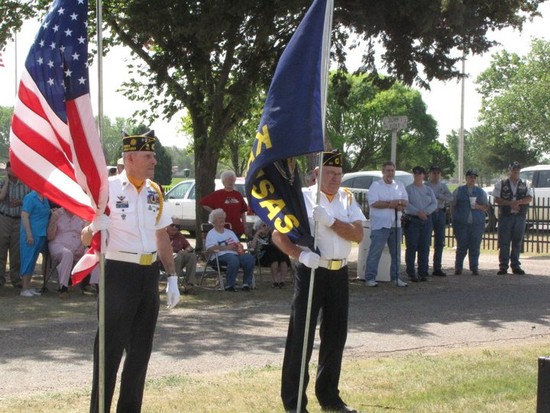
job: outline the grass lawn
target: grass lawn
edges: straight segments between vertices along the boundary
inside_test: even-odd
[[[469,348],[430,355],[416,354],[345,361],[341,381],[342,398],[361,412],[385,412],[390,411],[423,413],[488,412],[522,413],[535,411],[537,386],[537,357],[548,351],[548,347],[540,344],[528,344],[496,349],[484,348]],[[273,412],[282,411],[279,395],[280,375],[280,365],[222,374],[173,376],[147,382],[143,408],[143,412],[228,412]],[[87,410],[88,398],[88,389],[77,392],[49,394],[31,398],[0,398],[0,412],[81,412]],[[319,412],[320,408],[316,401],[310,384],[308,390],[310,412]]]

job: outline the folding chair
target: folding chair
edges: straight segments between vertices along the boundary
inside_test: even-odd
[[[222,271],[225,271],[225,267],[222,267],[215,252],[209,253],[205,250],[196,252],[201,255],[205,263],[198,285],[202,286],[204,279],[209,271],[213,271],[216,276],[217,274],[217,290],[224,290],[224,283],[222,273]],[[213,225],[209,223],[201,223],[201,231],[204,241],[207,233],[213,228]],[[226,227],[231,230],[231,225],[227,222]]]

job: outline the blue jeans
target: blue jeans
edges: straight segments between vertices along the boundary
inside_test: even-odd
[[[439,210],[431,214],[431,217],[433,229],[434,242],[433,261],[433,271],[440,271],[442,267],[442,255],[445,242],[446,214],[445,210]]]
[[[406,247],[405,258],[407,275],[414,278],[417,274],[422,277],[428,275],[429,259],[429,251],[431,242],[432,222],[430,216],[426,221],[414,216],[411,217],[408,227],[404,230],[405,234]],[[418,253],[418,274],[415,273],[415,260]]]
[[[459,224],[454,226],[454,233],[457,244],[455,259],[455,270],[462,270],[464,258],[468,255],[469,259],[469,266],[470,270],[478,270],[480,250],[480,246],[484,229],[484,223],[479,224]]]
[[[227,266],[227,283],[226,287],[234,287],[236,282],[238,270],[241,266],[244,272],[243,281],[243,285],[251,286],[253,278],[254,264],[255,266],[254,258],[251,254],[247,253],[242,255],[226,254],[219,256],[219,262]]]
[[[377,276],[378,266],[384,247],[387,244],[389,248],[391,258],[390,275],[391,281],[395,281],[399,278],[401,247],[401,239],[402,235],[401,228],[391,227],[393,228],[384,228],[377,230],[372,230],[370,236],[371,242],[367,258],[366,267],[365,281],[375,281]]]
[[[519,258],[521,250],[521,246],[525,231],[525,224],[526,218],[515,214],[505,216],[503,215],[499,216],[498,227],[499,264],[500,269],[507,269],[509,261],[512,269],[520,268],[521,264]]]

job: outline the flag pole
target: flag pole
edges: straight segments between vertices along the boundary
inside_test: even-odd
[[[17,40],[17,32],[16,30],[14,37],[15,56],[14,57],[14,83],[15,95],[15,99],[17,99],[18,89],[18,66],[17,57],[18,59],[17,53],[18,49]]]
[[[323,137],[323,143],[325,143],[325,134],[326,114],[330,57],[331,39],[333,8],[333,0],[328,0],[326,5],[325,16],[325,22],[323,34],[323,52],[321,58],[321,114]],[[300,373],[297,406],[297,412],[302,412],[302,404],[305,374],[309,336],[309,328],[311,320],[311,310],[313,297],[315,269],[311,269],[309,286],[304,335]],[[319,170],[318,168],[316,203],[318,205],[320,201],[320,195],[322,182],[323,154],[321,151],[318,156],[318,160]],[[318,224],[315,220],[314,225],[314,252],[317,248],[317,242]]]
[[[99,413],[105,413],[105,261],[106,235],[105,231],[101,231],[101,249],[99,263],[100,269],[99,280],[98,311],[99,315],[98,330],[99,341],[98,348],[99,363],[98,388],[98,403]],[[103,74],[102,72],[103,58],[102,21],[102,0],[97,0],[96,8],[97,18],[97,25],[98,67],[98,126],[100,141],[103,142]]]

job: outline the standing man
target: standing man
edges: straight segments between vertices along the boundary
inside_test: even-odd
[[[425,170],[422,166],[415,166],[412,171],[414,176],[414,182],[406,187],[408,198],[408,203],[406,211],[410,218],[408,226],[404,229],[406,244],[406,250],[405,257],[407,274],[410,280],[414,282],[423,281],[427,280],[429,264],[429,250],[431,242],[432,224],[431,215],[437,207],[437,201],[431,188],[425,185],[424,186]],[[418,271],[415,270],[415,261],[417,257]]]
[[[10,273],[10,278],[12,286],[16,287],[21,285],[21,280],[19,276],[20,268],[20,249],[19,245],[20,235],[20,224],[21,208],[23,199],[31,190],[12,172],[10,162],[6,162],[6,179],[0,183],[0,287],[6,284],[6,268],[8,253],[9,251]]]
[[[478,172],[474,169],[469,169],[466,173],[466,184],[458,187],[453,193],[452,209],[453,227],[455,237],[457,244],[455,259],[455,268],[454,275],[462,275],[464,258],[468,255],[469,259],[469,265],[472,275],[479,276],[479,263],[480,247],[485,226],[485,213],[489,207],[486,192],[477,185]]]
[[[227,222],[231,224],[232,230],[239,239],[246,231],[246,215],[248,207],[241,193],[235,189],[236,176],[233,171],[228,170],[222,173],[220,177],[224,188],[213,192],[200,200],[201,206],[210,213],[213,209],[221,208],[226,212]]]
[[[342,161],[341,154],[334,152],[325,152],[323,156],[320,201],[316,206],[317,184],[303,190],[308,216],[317,222],[317,236],[316,241],[320,255],[306,248],[293,244],[286,234],[274,230],[273,241],[284,253],[296,259],[301,263],[295,276],[295,289],[283,363],[281,397],[286,411],[295,412],[297,408],[302,356],[311,272],[315,270],[315,279],[311,307],[306,366],[302,399],[302,412],[306,412],[307,399],[306,390],[309,379],[307,366],[311,357],[317,320],[321,309],[320,345],[315,394],[323,410],[342,412],[357,412],[344,403],[339,394],[339,382],[343,352],[347,336],[349,289],[347,258],[351,251],[352,242],[360,243],[363,235],[362,222],[365,218],[359,206],[351,193],[340,188],[342,176]],[[315,174],[320,173],[317,167]]]
[[[394,179],[396,166],[393,162],[388,161],[383,164],[382,171],[383,178],[373,182],[369,188],[368,199],[370,209],[371,243],[367,257],[365,281],[366,287],[374,287],[378,285],[376,281],[379,261],[385,245],[388,245],[391,257],[390,276],[392,283],[400,287],[406,287],[407,283],[399,279],[402,234],[401,225],[401,215],[408,203],[407,191],[402,183]]]
[[[507,273],[509,263],[514,274],[524,275],[525,271],[521,267],[519,259],[525,228],[526,217],[529,204],[532,200],[532,192],[527,182],[523,181],[519,177],[521,166],[516,160],[508,166],[509,174],[509,178],[496,183],[493,193],[496,202],[499,206],[498,240],[499,252],[499,268],[498,275],[503,275]]]
[[[139,412],[141,408],[145,379],[153,342],[153,338],[159,310],[159,273],[158,256],[169,275],[167,279],[167,303],[170,308],[177,304],[180,298],[170,242],[166,228],[172,222],[170,217],[163,212],[161,191],[158,185],[152,181],[156,163],[154,148],[156,139],[152,130],[144,135],[123,137],[123,153],[125,169],[119,175],[109,178],[109,216],[103,215],[96,217],[92,223],[82,230],[83,243],[89,245],[93,232],[108,229],[109,236],[105,257],[105,286],[100,286],[105,292],[105,411],[109,413],[120,361],[124,352],[126,356],[121,378],[120,392],[117,408],[117,412]],[[94,370],[90,412],[95,413],[99,407],[99,373],[98,336],[96,336],[94,351]]]
[[[453,199],[452,194],[445,183],[441,182],[441,168],[438,166],[431,166],[429,170],[429,179],[426,185],[431,188],[435,195],[437,202],[437,209],[431,214],[431,218],[433,227],[434,249],[433,256],[433,270],[432,275],[445,277],[446,273],[442,269],[442,255],[445,242],[446,215],[447,207]]]

